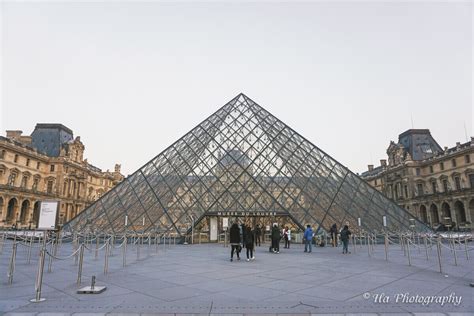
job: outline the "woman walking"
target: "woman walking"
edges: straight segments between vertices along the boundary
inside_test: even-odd
[[[237,260],[240,260],[240,231],[239,226],[235,223],[231,226],[230,230],[230,234],[231,254],[231,258],[230,260],[232,263],[233,259],[234,251],[235,251],[237,256]]]

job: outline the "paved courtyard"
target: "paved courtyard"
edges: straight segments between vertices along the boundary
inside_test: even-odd
[[[82,282],[82,286],[89,285],[92,274],[97,276],[97,285],[107,285],[107,290],[101,294],[75,294],[78,287],[76,283],[78,267],[72,258],[52,262],[52,272],[48,272],[48,259],[45,266],[42,296],[47,300],[40,303],[29,303],[35,294],[34,285],[37,267],[38,249],[33,252],[31,263],[27,265],[27,249],[19,245],[13,282],[10,286],[7,276],[11,250],[11,241],[5,244],[0,259],[0,311],[9,315],[51,315],[158,314],[279,314],[371,314],[425,314],[474,315],[473,290],[469,285],[473,280],[473,259],[467,261],[464,252],[458,251],[458,266],[455,266],[447,248],[443,250],[443,274],[439,273],[436,249],[429,252],[430,260],[426,261],[426,254],[423,249],[412,249],[412,266],[408,266],[408,261],[398,245],[391,246],[389,252],[389,262],[385,261],[384,246],[378,244],[370,258],[366,246],[358,248],[349,255],[341,255],[341,248],[313,248],[313,253],[303,253],[302,244],[293,244],[291,249],[281,249],[280,254],[268,253],[268,246],[257,247],[256,260],[248,263],[244,260],[229,262],[230,250],[221,244],[179,245],[142,247],[138,261],[136,248],[129,245],[127,253],[127,267],[122,266],[122,249],[115,249],[109,260],[109,273],[104,275],[104,254],[102,250],[96,260],[94,250],[85,250]],[[57,256],[65,257],[73,252],[70,244],[63,244]],[[433,297],[433,302],[423,304],[421,300]]]

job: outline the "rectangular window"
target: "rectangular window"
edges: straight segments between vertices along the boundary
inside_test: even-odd
[[[10,186],[14,186],[15,184],[17,174],[15,173],[11,173],[8,181],[8,185]]]
[[[424,194],[423,185],[422,183],[418,183],[417,186],[418,196],[422,196]]]
[[[433,167],[434,166],[429,166],[430,173],[433,173],[434,172]]]
[[[23,176],[22,180],[21,185],[22,188],[26,188],[27,184],[28,178],[29,177]]]
[[[375,179],[375,185],[377,185],[377,179]]]
[[[40,169],[40,162],[37,162],[36,169]]]
[[[52,193],[53,191],[53,181],[51,180],[47,182],[47,193]]]
[[[455,184],[456,190],[461,190],[461,186],[460,177],[456,177],[454,178],[455,180]]]
[[[26,166],[28,167],[30,165],[30,161],[29,157],[26,161]]]
[[[15,154],[14,159],[14,163],[17,163],[18,161],[18,156],[19,155]]]
[[[445,193],[448,192],[448,182],[447,180],[443,180],[443,188]]]
[[[32,189],[34,191],[36,191],[38,186],[39,180],[40,179],[36,178],[33,180],[33,184]]]
[[[5,150],[1,150],[0,153],[0,159],[5,159],[6,150],[5,152]]]
[[[405,197],[408,198],[408,186],[406,185],[405,184],[404,189]]]
[[[437,193],[437,187],[436,182],[433,181],[431,184],[432,186],[432,192],[433,194]]]
[[[53,172],[55,171],[55,165],[51,165],[50,167],[50,171]]]
[[[444,164],[442,161],[440,164],[440,169],[443,170],[444,170]]]
[[[416,168],[416,175],[419,176],[420,176],[421,170],[420,172],[420,168]]]
[[[474,174],[469,174],[469,177],[470,187],[474,189]]]
[[[465,155],[465,163],[467,164],[471,162],[470,157],[470,155]]]
[[[457,166],[456,161],[456,159],[452,159],[451,163],[452,161],[452,167],[456,167]]]

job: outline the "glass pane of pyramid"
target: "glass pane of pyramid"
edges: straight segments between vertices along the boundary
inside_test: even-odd
[[[303,228],[309,224],[328,231],[332,224],[357,226],[360,218],[362,228],[368,231],[395,230],[408,230],[412,216],[373,188],[344,166],[242,93],[233,99],[122,182],[65,225],[65,229],[71,231],[88,230],[107,233],[142,232],[170,232],[182,235],[188,233],[192,222],[197,225],[207,217],[228,214],[246,217],[266,215],[290,218],[298,227]],[[418,231],[429,230],[425,225],[415,220]],[[387,227],[383,227],[383,215],[387,218]]]

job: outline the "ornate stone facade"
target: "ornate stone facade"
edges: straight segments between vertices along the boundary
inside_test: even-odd
[[[71,130],[60,124],[37,124],[31,136],[23,136],[21,131],[7,131],[6,137],[0,136],[0,228],[35,228],[38,220],[40,202],[44,200],[60,200],[59,223],[61,225],[71,219],[123,179],[120,169],[120,165],[116,164],[113,172],[107,171],[103,172],[98,168],[88,163],[83,157],[85,147],[79,137],[74,138]]]
[[[442,229],[465,230],[473,229],[472,224],[474,217],[474,138],[463,144],[457,143],[455,147],[442,149],[431,135],[429,130],[411,129],[400,135],[398,144],[392,141],[387,149],[388,161],[382,159],[380,166],[376,167],[369,165],[369,169],[361,175],[367,182],[406,209],[414,216],[433,227],[438,228],[443,225]]]

